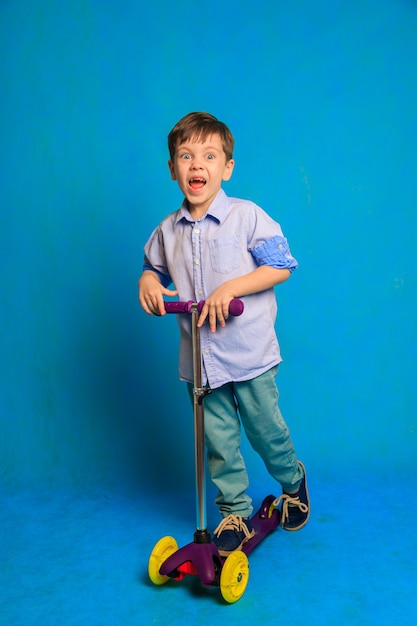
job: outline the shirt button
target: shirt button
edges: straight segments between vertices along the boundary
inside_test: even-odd
[[[203,291],[202,293],[202,290],[198,290],[198,295],[202,295]]]
[[[197,228],[195,228],[194,231],[195,234],[199,234],[200,232],[201,231]]]
[[[196,259],[195,262],[196,265],[199,265],[200,264],[200,260]]]

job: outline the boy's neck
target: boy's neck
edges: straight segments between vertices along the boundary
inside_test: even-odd
[[[209,209],[218,193],[205,202],[198,204],[193,204],[188,200],[186,200],[186,204],[188,211],[193,219],[196,221],[205,215]]]
[[[205,215],[211,203],[208,205],[199,206],[191,205],[187,200],[187,208],[189,213],[192,218],[196,221]]]

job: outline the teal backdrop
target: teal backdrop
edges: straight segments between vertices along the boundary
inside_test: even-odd
[[[367,485],[375,475],[401,479],[416,471],[416,269],[417,5],[413,0],[217,1],[195,5],[186,1],[4,0],[0,4],[0,217],[1,291],[0,314],[0,479],[3,490],[127,488],[156,490],[193,487],[192,418],[185,390],[177,378],[178,337],[175,318],[153,319],[142,313],[136,297],[144,244],[154,226],[181,203],[180,192],[168,175],[166,135],[177,120],[188,111],[207,110],[228,124],[236,137],[235,172],[225,192],[255,201],[281,223],[300,266],[289,282],[276,289],[280,310],[277,328],[284,359],[278,378],[283,413],[290,425],[299,455],[309,466],[311,475],[347,477],[354,473]],[[255,482],[265,475],[260,462],[249,454],[249,465]]]

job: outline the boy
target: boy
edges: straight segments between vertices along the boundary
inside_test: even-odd
[[[145,312],[151,315],[165,315],[163,297],[178,295],[181,301],[205,301],[200,317],[203,381],[212,391],[204,399],[205,436],[210,477],[219,490],[215,501],[224,519],[215,530],[213,539],[223,557],[241,547],[254,533],[249,518],[253,510],[251,498],[246,493],[249,483],[244,461],[240,452],[241,422],[253,448],[260,454],[269,472],[282,485],[283,493],[277,501],[282,503],[282,527],[295,532],[307,523],[310,510],[304,465],[297,460],[289,432],[278,407],[278,392],[275,379],[281,358],[274,326],[277,310],[274,287],[286,280],[297,266],[279,225],[253,202],[227,197],[221,183],[230,179],[234,165],[233,157],[234,139],[227,126],[208,113],[189,113],[175,125],[167,137],[170,156],[168,164],[172,179],[176,180],[184,196],[182,207],[164,219],[151,235],[146,245],[143,272],[139,282],[139,300]],[[193,378],[190,319],[179,314],[178,319],[181,334],[179,368],[181,380],[187,381],[190,389]],[[228,319],[228,305],[233,298],[243,298],[245,306],[244,315]],[[176,289],[167,289],[173,281]]]

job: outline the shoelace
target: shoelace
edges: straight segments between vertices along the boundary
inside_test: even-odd
[[[289,520],[289,507],[297,507],[304,513],[308,513],[308,506],[304,503],[301,502],[298,496],[294,497],[288,494],[284,493],[273,501],[272,505],[277,509],[282,500],[282,505],[281,516],[282,524]]]
[[[248,539],[252,537],[254,533],[248,529],[245,523],[240,515],[235,515],[231,514],[222,520],[214,532],[215,536],[219,537],[222,532],[226,530],[230,530],[238,532],[243,532],[246,538]]]

